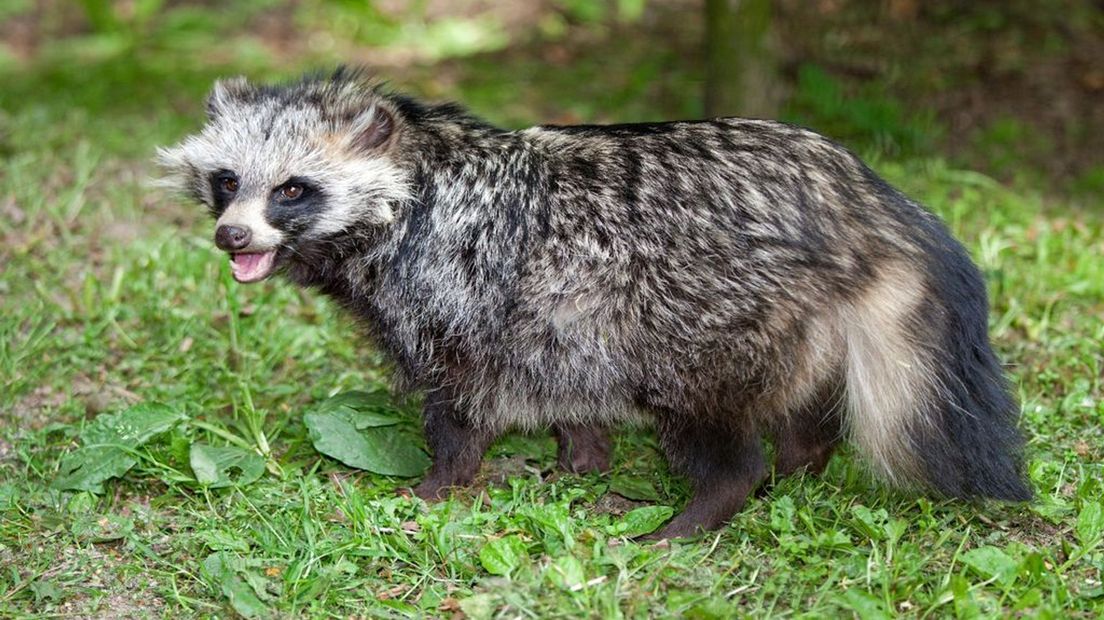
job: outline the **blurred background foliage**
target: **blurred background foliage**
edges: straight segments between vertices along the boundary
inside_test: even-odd
[[[728,114],[769,116],[809,125],[872,157],[948,156],[954,164],[978,169],[1003,181],[1018,180],[1078,198],[1104,194],[1104,1],[1090,0],[533,0],[518,3],[481,0],[251,0],[239,3],[202,0],[4,0],[0,7],[0,154],[65,144],[74,127],[107,150],[141,156],[152,141],[169,142],[198,121],[199,99],[216,76],[241,73],[270,80],[343,63],[364,65],[400,89],[431,99],[457,99],[498,123],[513,127],[539,122],[622,122]],[[146,139],[119,133],[104,117],[126,120]]]

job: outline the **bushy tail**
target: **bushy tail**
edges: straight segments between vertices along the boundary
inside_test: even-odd
[[[1031,493],[1023,478],[1022,439],[1016,427],[1018,408],[988,341],[987,304],[981,279],[965,254],[956,252],[926,274],[907,268],[883,274],[878,284],[859,297],[848,309],[841,326],[847,349],[846,380],[848,410],[845,416],[851,438],[876,469],[892,483],[929,488],[947,496],[965,498],[992,498],[1015,501],[1030,499]]]

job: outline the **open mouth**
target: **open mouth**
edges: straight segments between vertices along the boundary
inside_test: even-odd
[[[234,253],[230,255],[232,274],[235,280],[241,283],[250,283],[262,280],[271,274],[275,267],[276,249],[263,252],[248,252]]]

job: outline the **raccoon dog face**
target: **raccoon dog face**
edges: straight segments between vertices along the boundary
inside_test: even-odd
[[[363,80],[339,74],[329,79],[308,80],[289,87],[255,87],[241,78],[217,82],[207,102],[208,121],[203,130],[174,147],[159,152],[159,160],[166,173],[165,184],[182,191],[207,207],[216,220],[214,232],[215,245],[229,253],[233,275],[238,282],[259,282],[312,246],[340,235],[354,225],[385,226],[393,220],[395,203],[407,195],[407,180],[395,160],[402,129],[392,105]]]

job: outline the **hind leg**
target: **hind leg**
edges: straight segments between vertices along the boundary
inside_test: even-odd
[[[703,530],[713,530],[722,526],[743,507],[749,494],[766,476],[766,466],[758,433],[725,425],[696,422],[664,416],[657,421],[660,441],[674,470],[689,476],[694,493],[684,510],[659,532],[648,537],[652,539],[679,538],[695,535]]]
[[[779,478],[788,476],[803,469],[811,474],[819,474],[824,470],[840,438],[842,432],[839,412],[834,411],[806,410],[788,417],[774,430],[774,440],[776,452],[775,463],[775,476]]]
[[[561,469],[572,473],[609,472],[611,447],[609,435],[605,429],[588,425],[556,425],[552,428],[558,442],[558,463]]]

